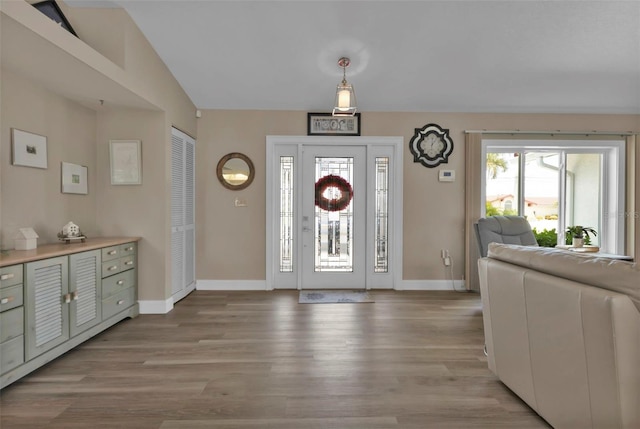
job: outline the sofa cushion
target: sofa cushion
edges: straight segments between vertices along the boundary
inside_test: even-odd
[[[628,295],[640,311],[640,268],[637,263],[600,257],[596,254],[575,253],[560,249],[540,247],[533,247],[496,243],[490,243],[488,249],[488,257],[556,276]]]

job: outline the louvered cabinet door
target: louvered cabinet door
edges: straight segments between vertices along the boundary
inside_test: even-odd
[[[69,339],[69,311],[67,303],[70,299],[68,289],[68,256],[63,256],[29,263],[25,265],[26,285],[25,309],[26,313],[26,360],[32,359]]]
[[[70,305],[70,333],[72,337],[101,322],[101,250],[97,250],[69,255],[69,274],[70,278],[69,287],[69,292],[71,300]]]

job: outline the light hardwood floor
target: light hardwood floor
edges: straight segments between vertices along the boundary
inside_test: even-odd
[[[550,427],[488,371],[484,352],[480,296],[474,293],[373,291],[376,303],[350,304],[299,304],[297,291],[252,292],[195,292],[177,304],[173,311],[165,315],[143,315],[117,325],[0,392],[0,428],[143,428],[404,429],[445,428],[546,428]]]

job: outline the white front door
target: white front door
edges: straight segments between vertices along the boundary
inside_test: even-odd
[[[266,289],[280,288],[287,289],[348,289],[398,288],[402,281],[402,155],[403,141],[402,137],[268,136],[266,179],[267,200],[266,233]]]
[[[366,252],[366,203],[367,199],[366,184],[366,146],[305,146],[303,150],[302,185],[302,283],[301,287],[305,289],[364,289],[366,285],[365,256]]]

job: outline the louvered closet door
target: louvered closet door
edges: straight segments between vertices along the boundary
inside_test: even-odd
[[[70,269],[69,277],[70,275],[69,292],[71,296],[70,311],[70,333],[72,337],[95,325],[101,321],[101,250],[92,251],[69,255]]]
[[[172,294],[175,302],[181,299],[195,288],[195,141],[187,135],[176,129],[172,129],[172,192],[171,199],[172,249]]]
[[[68,321],[69,313],[68,305],[65,301],[65,295],[68,295],[68,273],[67,256],[33,262],[26,264],[26,297],[25,304],[27,329],[26,336],[26,360],[29,360],[62,343],[69,339],[69,325]]]
[[[188,138],[185,142],[185,222],[183,226],[185,234],[185,260],[184,281],[185,287],[193,289],[195,285],[195,140]]]

